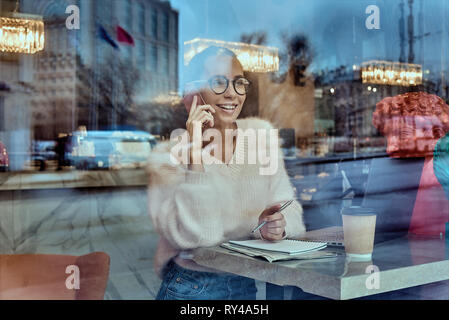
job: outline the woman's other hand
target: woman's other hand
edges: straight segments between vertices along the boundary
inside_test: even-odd
[[[281,206],[282,205],[278,204],[264,210],[259,217],[259,224],[266,220],[267,222],[260,230],[263,239],[273,241],[279,240],[283,239],[285,235],[285,231],[286,221],[282,213],[278,212]]]

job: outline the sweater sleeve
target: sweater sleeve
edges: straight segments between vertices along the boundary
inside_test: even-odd
[[[173,247],[182,250],[215,245],[224,241],[225,211],[229,207],[230,199],[230,193],[223,182],[223,177],[217,177],[215,173],[198,172],[186,170],[178,170],[175,174],[184,176],[173,180],[177,183],[151,183],[148,191],[149,209],[150,216],[157,231],[167,239]],[[171,180],[170,177],[165,176],[166,180]]]
[[[279,157],[279,164],[278,169],[275,174],[271,176],[270,187],[270,194],[273,196],[269,203],[271,204],[282,203],[295,198],[294,191],[286,171],[283,158]],[[301,204],[296,200],[284,210],[282,212],[286,221],[286,225],[285,230],[287,238],[298,238],[303,235],[306,231],[303,219],[303,210]]]

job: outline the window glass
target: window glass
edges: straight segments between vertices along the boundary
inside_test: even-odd
[[[167,13],[163,13],[162,16],[162,21],[161,26],[162,24],[162,29],[161,34],[162,32],[162,38],[164,41],[168,41],[170,36],[169,32],[169,18]]]
[[[136,61],[138,68],[143,68],[145,65],[145,45],[144,41],[140,40],[136,43],[137,58]]]
[[[143,4],[139,4],[138,9],[139,10],[137,15],[138,19],[138,24],[137,22],[139,32],[141,35],[145,35],[146,33],[145,23],[146,21],[146,14],[145,7]]]
[[[164,47],[161,48],[161,60],[160,64],[161,68],[160,69],[162,73],[168,74],[169,72],[169,52],[168,48],[164,46]]]
[[[162,280],[151,266],[161,261],[160,252],[173,254],[184,268],[204,259],[191,258],[198,248],[208,257],[220,257],[219,262],[231,260],[215,247],[226,240],[249,239],[265,208],[291,200],[297,201],[283,213],[277,236],[298,239],[307,232],[333,227],[331,235],[345,238],[342,213],[362,208],[377,210],[372,258],[353,268],[344,256],[307,262],[264,263],[260,258],[240,260],[233,254],[234,271],[270,283],[257,268],[280,271],[290,267],[292,279],[302,267],[316,275],[317,284],[303,288],[339,298],[353,293],[372,294],[379,292],[352,287],[340,294],[339,280],[366,276],[366,266],[374,265],[398,275],[420,271],[421,279],[437,279],[422,264],[447,264],[449,248],[441,239],[449,237],[449,3],[445,0],[215,0],[0,0],[0,256],[31,252],[72,256],[103,250],[112,258],[95,264],[95,271],[110,270],[101,286],[87,291],[105,293],[99,299],[155,299]],[[56,274],[21,276],[26,267],[5,272],[0,261],[1,277],[14,280],[10,291],[3,289],[0,277],[0,296],[12,299],[20,286],[45,299],[83,297],[83,280],[79,291],[65,290],[66,278],[42,283]],[[197,115],[202,125],[204,157],[220,162],[215,176],[214,167],[179,164],[168,153]],[[207,140],[212,132],[233,128],[252,128],[271,129],[270,150],[256,154],[257,163],[238,171],[233,164],[261,147],[248,136],[226,142],[220,156],[218,138]],[[169,293],[204,298],[213,286],[201,288],[187,271],[165,286]],[[388,297],[449,299],[434,287],[418,286],[412,297],[400,288]],[[181,159],[190,162],[195,145],[189,135],[184,148],[178,148]],[[405,288],[417,284],[405,276],[379,291],[386,292],[397,284]],[[227,273],[226,264],[215,265],[212,259],[205,264]],[[71,18],[80,20],[80,29],[67,28]],[[298,297],[299,289],[287,288],[285,297]],[[203,106],[190,113],[195,98],[197,105],[209,105],[216,113]],[[159,239],[166,237],[165,250],[157,250]],[[449,280],[449,274],[440,268],[439,280]],[[35,270],[56,270],[57,265],[44,265]],[[239,294],[254,291],[252,285],[241,289]],[[265,176],[257,170],[261,168],[275,171]],[[291,282],[279,272],[279,283]],[[392,235],[395,246],[383,241]],[[267,298],[258,290],[257,299]],[[4,19],[15,15],[14,23]]]
[[[150,52],[149,53],[150,64],[150,69],[155,72],[157,72],[158,60],[158,53],[157,46],[153,44],[152,43],[149,47]]]
[[[151,12],[151,34],[154,40],[158,38],[158,13],[156,9],[152,9]]]
[[[130,1],[131,0],[124,0],[123,3],[123,8],[124,26],[125,28],[128,32],[132,30],[132,23],[133,19],[132,10],[132,5]]]

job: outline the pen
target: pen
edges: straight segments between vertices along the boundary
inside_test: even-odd
[[[280,209],[276,212],[280,212],[290,205],[293,201],[294,200],[289,200],[289,201],[282,205]],[[268,221],[263,221],[262,223],[257,226],[257,227],[252,230],[252,234],[253,233],[255,232],[264,226],[267,222]]]

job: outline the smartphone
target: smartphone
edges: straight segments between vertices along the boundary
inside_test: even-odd
[[[205,87],[201,84],[198,83],[203,81],[193,81],[187,84],[186,83],[183,100],[184,105],[189,113],[192,105],[193,99],[196,95],[197,99],[197,105],[205,105],[206,103],[202,97],[199,91]]]
[[[193,101],[193,99],[196,95],[197,97],[197,104],[202,104],[202,100],[200,95],[199,94],[194,92],[190,92],[190,93],[184,95],[183,100],[184,105],[188,113],[190,113],[190,111]]]

